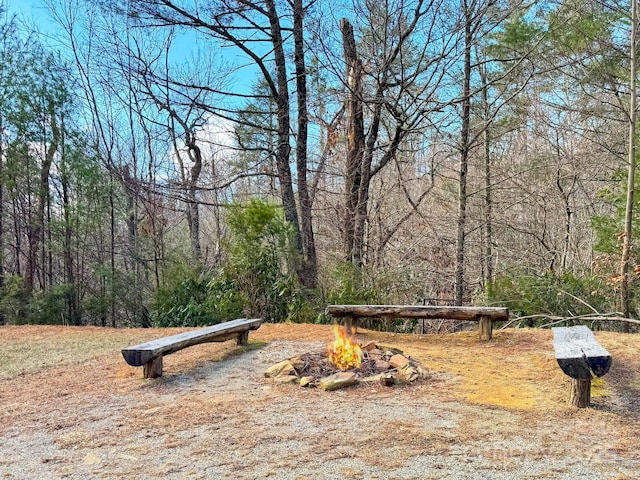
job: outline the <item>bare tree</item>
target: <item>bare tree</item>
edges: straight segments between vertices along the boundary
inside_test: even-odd
[[[293,27],[283,26],[284,15],[275,0],[266,0],[259,2],[223,0],[213,7],[201,10],[192,9],[174,1],[166,0],[136,0],[130,3],[140,16],[149,19],[152,25],[179,26],[192,28],[209,36],[215,42],[222,42],[234,46],[254,63],[267,87],[268,93],[275,106],[277,145],[274,153],[281,198],[286,220],[293,225],[296,238],[296,245],[305,261],[297,268],[299,278],[305,286],[314,287],[316,280],[317,263],[312,225],[310,198],[308,194],[306,160],[306,127],[308,120],[305,110],[306,96],[303,38],[303,21],[306,8],[299,0],[289,2],[288,6],[293,17]],[[294,190],[294,184],[289,160],[291,152],[291,113],[289,85],[289,75],[285,50],[286,34],[293,29],[298,109],[297,162],[297,176],[298,202]],[[237,110],[225,110],[208,104],[211,113],[233,120],[237,119]],[[264,56],[254,45],[267,42],[272,49]]]
[[[373,178],[387,167],[401,150],[405,141],[435,120],[432,116],[438,115],[446,102],[436,94],[445,74],[453,45],[451,32],[436,31],[436,25],[443,19],[440,15],[441,3],[418,1],[412,2],[400,1],[385,5],[369,2],[364,5],[367,21],[362,38],[368,46],[366,56],[358,52],[353,28],[348,20],[342,19],[340,24],[346,68],[345,81],[347,88],[347,160],[345,182],[344,256],[357,266],[363,263],[368,216],[370,186]]]

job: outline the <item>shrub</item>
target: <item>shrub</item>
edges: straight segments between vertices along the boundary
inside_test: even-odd
[[[524,272],[501,276],[488,286],[487,295],[490,303],[503,305],[508,307],[510,311],[518,316],[526,316],[540,314],[569,317],[595,313],[589,306],[601,313],[607,313],[615,310],[615,296],[613,290],[600,278],[588,275],[582,276],[577,276],[571,273],[558,274],[548,272],[540,276]],[[531,321],[528,325],[533,326],[537,323]]]
[[[297,263],[293,232],[290,224],[285,220],[282,208],[258,199],[253,199],[248,204],[231,206],[226,220],[231,233],[227,243],[230,258],[224,269],[226,276],[233,281],[244,300],[245,314],[262,318],[266,321],[307,321],[313,317],[313,307],[306,297],[304,290],[298,282],[294,267]]]
[[[290,321],[300,322],[313,320],[318,313],[298,282],[293,267],[295,263],[291,226],[286,222],[281,208],[260,200],[253,200],[245,205],[235,205],[228,208],[227,222],[230,234],[226,241],[228,260],[216,274],[182,264],[167,275],[164,285],[156,291],[152,312],[155,324],[159,326],[195,326],[213,324],[239,317],[254,317],[273,322]]]
[[[48,290],[41,290],[34,292],[30,298],[27,306],[28,318],[29,323],[42,325],[45,324],[63,324],[76,323],[78,319],[70,319],[67,310],[67,301],[69,294],[73,295],[75,290],[73,285],[67,284],[52,285]]]
[[[325,289],[325,296],[329,304],[376,304],[387,303],[389,291],[380,287],[378,277],[369,274],[367,267],[358,267],[349,262],[342,262],[329,269],[323,282]]]
[[[164,327],[195,326],[210,325],[241,316],[243,304],[235,285],[222,275],[215,277],[199,268],[190,268],[185,265],[178,265],[166,277],[166,281],[155,293],[155,298],[152,308],[153,323],[157,326]]]
[[[349,262],[341,262],[326,270],[322,279],[324,297],[327,304],[348,304],[352,305],[405,303],[415,301],[419,296],[420,287],[416,285],[401,271],[394,270],[390,271],[370,268],[366,266],[358,267]],[[364,319],[359,322],[364,327],[378,330],[404,332],[413,330],[418,321],[403,319],[379,318],[377,319]],[[318,317],[320,323],[333,322],[333,319],[323,314]]]
[[[4,273],[3,285],[0,291],[0,314],[5,324],[22,324],[26,322],[26,314],[25,307],[27,303],[27,296],[24,284],[24,280],[21,276]]]

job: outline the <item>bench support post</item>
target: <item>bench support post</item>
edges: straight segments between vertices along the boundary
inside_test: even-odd
[[[356,317],[352,315],[348,315],[346,316],[345,317],[345,328],[346,326],[348,332],[356,334],[357,330],[357,317]]]
[[[162,376],[163,363],[163,359],[162,354],[154,359],[150,362],[144,364],[143,369],[143,378],[157,378]]]
[[[591,379],[580,379],[570,378],[570,397],[569,401],[570,405],[580,408],[585,408],[590,406]]]
[[[492,338],[492,320],[490,316],[480,316],[479,321],[479,339],[482,341],[490,341]]]
[[[248,343],[248,341],[249,331],[245,331],[238,335],[237,341],[237,345],[247,345]]]

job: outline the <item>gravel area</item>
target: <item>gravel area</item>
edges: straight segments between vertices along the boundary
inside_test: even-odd
[[[167,356],[165,377],[155,380],[142,380],[139,368],[132,373],[118,365],[104,365],[100,358],[77,367],[77,384],[56,383],[56,369],[36,374],[33,380],[44,385],[35,397],[20,399],[20,377],[0,384],[5,391],[0,394],[0,418],[10,419],[0,430],[0,479],[118,479],[386,479],[629,479],[640,478],[640,456],[620,447],[635,426],[617,422],[617,413],[592,409],[590,414],[563,407],[550,412],[512,409],[462,402],[441,392],[456,388],[460,381],[455,374],[433,371],[428,379],[407,387],[363,386],[332,392],[269,383],[262,374],[267,367],[283,359],[324,348],[323,342],[272,341],[261,347],[215,361],[198,362],[183,370],[172,367]]]

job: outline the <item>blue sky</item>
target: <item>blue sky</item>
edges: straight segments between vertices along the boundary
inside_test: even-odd
[[[26,22],[35,26],[39,30],[46,32],[54,27],[49,14],[46,8],[41,0],[5,0],[10,12],[18,14]]]
[[[45,0],[0,0],[0,4],[4,4],[8,7],[9,13],[16,13],[22,22],[27,26],[29,30],[34,30],[47,36],[55,37],[59,27],[51,17]],[[246,66],[236,73],[232,81],[233,88],[236,92],[249,93],[254,82],[255,76],[258,72],[255,66],[247,66],[251,62],[239,55],[239,51],[234,48],[224,48],[219,50],[222,60],[229,65],[241,65]],[[172,54],[178,64],[184,61],[189,61],[192,56],[199,57],[202,49],[209,51],[212,47],[208,40],[203,43],[192,36],[183,32],[174,38],[174,45],[172,49]],[[52,0],[57,3],[66,0]],[[59,48],[59,42],[53,42]]]

